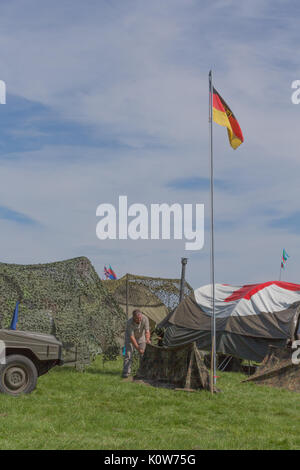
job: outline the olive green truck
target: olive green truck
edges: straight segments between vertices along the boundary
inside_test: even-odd
[[[35,389],[38,377],[46,373],[55,366],[63,364],[62,357],[62,343],[57,340],[54,336],[40,333],[12,330],[0,329],[0,392],[16,396],[23,393],[30,393]]]

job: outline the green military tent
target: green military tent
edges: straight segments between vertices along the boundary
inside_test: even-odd
[[[123,311],[113,297],[104,286],[88,258],[82,257],[45,264],[23,265],[0,263],[0,326],[8,329],[16,302],[19,301],[19,314],[18,329],[54,334],[63,344],[65,357],[72,357],[78,364],[89,362],[97,353],[104,352],[110,354],[119,350],[117,339],[124,328],[126,318]]]

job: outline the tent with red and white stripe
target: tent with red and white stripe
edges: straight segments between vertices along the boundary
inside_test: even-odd
[[[225,284],[215,284],[216,349],[218,353],[228,354],[250,360],[261,361],[267,353],[269,345],[283,348],[289,340],[295,339],[300,333],[299,323],[300,305],[300,285],[277,281],[272,281],[263,283],[240,286],[233,286]],[[212,296],[212,285],[206,285],[195,290],[190,296],[185,298],[173,313],[168,316],[164,338],[164,345],[170,347],[196,341],[198,348],[204,350],[211,350]]]

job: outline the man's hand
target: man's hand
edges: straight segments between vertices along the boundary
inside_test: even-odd
[[[130,338],[130,340],[132,344],[137,351],[139,351],[139,346],[133,334]]]
[[[143,349],[139,347],[138,350],[138,351],[142,356],[144,353],[144,349]]]

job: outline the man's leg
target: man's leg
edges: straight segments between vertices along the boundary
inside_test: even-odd
[[[132,362],[133,352],[133,347],[130,343],[129,345],[125,345],[125,349],[126,348],[124,360],[122,377],[125,378],[126,378],[130,375]]]

